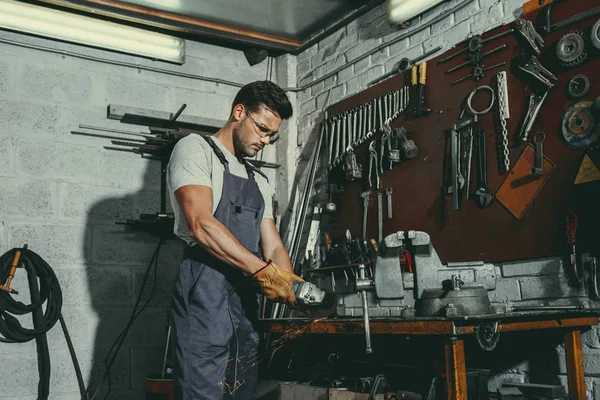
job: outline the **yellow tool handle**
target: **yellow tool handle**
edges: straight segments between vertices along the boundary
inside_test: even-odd
[[[371,247],[375,253],[378,253],[378,246],[377,241],[373,238],[371,238],[370,241]]]
[[[6,283],[5,285],[0,285],[0,290],[2,290],[6,292],[11,292],[11,290],[10,286],[15,273],[20,261],[21,255],[21,251],[17,250],[13,259]]]
[[[324,233],[323,236],[323,242],[327,251],[329,252],[331,250],[332,246],[332,241],[330,236],[328,233]]]
[[[427,64],[428,63],[424,62],[419,65],[419,83],[421,84],[425,84],[426,82],[426,68]]]
[[[418,80],[417,79],[417,66],[413,64],[411,72],[412,73],[412,77],[411,81],[412,85],[416,85]]]

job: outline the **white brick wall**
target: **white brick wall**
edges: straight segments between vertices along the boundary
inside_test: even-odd
[[[461,0],[449,0],[419,17],[415,26],[402,31],[395,31],[386,26],[383,6],[378,7],[339,30],[324,40],[298,55],[298,86],[307,85],[344,64],[340,61],[345,57],[347,67],[325,81],[298,93],[302,105],[298,117],[299,142],[308,143],[308,135],[316,134],[315,127],[322,117],[322,113],[328,106],[367,88],[368,82],[392,70],[399,60],[405,57],[412,59],[438,46],[443,46],[443,52],[471,34],[479,34],[514,20],[515,11],[522,6],[523,0],[477,0],[426,29],[398,42],[385,47],[380,51],[355,63],[350,63],[380,45],[400,36],[462,2]],[[558,298],[565,298],[575,301],[587,301],[586,291],[572,288],[560,263],[555,260],[542,260],[525,263],[510,263],[502,266],[502,277],[498,282],[496,290],[491,292],[491,300],[497,302],[522,302],[526,304],[536,304]],[[583,336],[585,350],[588,399],[600,398],[600,371],[598,335],[600,331],[595,327]],[[490,389],[494,390],[504,381],[528,381],[527,371],[508,369],[490,380]],[[346,295],[337,310],[348,315],[362,315],[358,295]],[[396,315],[398,306],[392,302],[381,301],[378,308],[372,307],[369,312],[374,315]],[[563,382],[565,378],[564,359],[559,357],[561,363],[553,373]],[[401,302],[410,305],[414,300],[409,296]],[[316,196],[315,203],[325,202],[326,198]],[[371,304],[377,304],[376,300],[371,299]]]
[[[225,85],[96,62],[0,43],[0,121],[0,254],[24,244],[45,259],[55,271],[63,292],[63,311],[86,381],[94,391],[104,370],[104,355],[127,321],[141,286],[146,266],[158,241],[148,235],[128,233],[115,222],[159,211],[160,164],[132,154],[102,149],[110,140],[73,135],[69,132],[84,124],[135,131],[142,127],[126,125],[106,118],[107,105],[111,103],[174,112],[185,102],[188,106],[184,114],[225,120],[237,88]],[[170,300],[171,286],[180,257],[178,243],[171,242],[163,248],[158,267],[159,283],[149,307],[134,326],[114,368],[113,398],[144,399],[145,375],[159,372],[166,338],[166,311]],[[242,52],[188,41],[186,65],[178,66],[1,31],[0,38],[24,42],[126,62],[247,83],[266,78],[266,61],[250,68]],[[0,344],[4,371],[0,375],[1,399],[35,399],[37,391],[37,365],[34,342],[16,345]],[[52,365],[51,398],[78,399],[78,386],[62,333],[58,323],[48,334]],[[20,269],[12,286],[21,290],[18,300],[29,303],[26,275]],[[275,149],[269,149],[264,161],[275,162]],[[288,87],[296,84],[295,67],[293,71]],[[31,323],[28,315],[22,319],[26,325]],[[89,380],[93,368],[94,380]]]

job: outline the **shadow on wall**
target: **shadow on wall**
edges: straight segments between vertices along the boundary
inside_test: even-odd
[[[85,243],[86,268],[91,304],[97,318],[90,371],[88,370],[87,384],[89,399],[98,390],[97,399],[104,399],[110,389],[109,399],[145,399],[146,375],[161,373],[167,336],[168,314],[172,285],[181,256],[181,248],[178,240],[171,238],[159,245],[159,238],[127,226],[114,224],[129,219],[138,219],[141,214],[154,214],[160,210],[160,163],[150,160],[144,173],[143,187],[137,191],[117,190],[123,194],[98,201],[89,208],[86,224],[86,237],[92,238]],[[135,309],[136,317],[115,358],[116,344],[120,335],[128,325]],[[114,357],[109,376],[104,376],[111,359],[106,356]],[[152,264],[153,254],[158,250],[158,258]],[[136,301],[141,291],[139,306],[135,308]]]
[[[302,196],[309,178],[310,168],[310,163],[313,152],[317,151],[316,146],[321,130],[321,121],[323,120],[324,112],[316,118],[319,122],[315,124],[311,132],[307,135],[308,137],[299,157],[288,206],[281,217],[280,232],[285,246],[291,245],[291,240],[293,235],[293,231],[296,227],[299,221],[294,221],[298,208],[301,207]],[[325,138],[322,145],[321,155],[312,188],[317,188],[317,199],[319,194],[325,192],[319,188],[327,183],[327,174],[325,142]],[[310,221],[312,217],[312,210],[311,206],[315,201],[315,197],[311,197],[306,213],[300,218],[307,218],[304,227],[305,233],[310,227]],[[306,245],[306,241],[307,237],[304,237],[300,243],[300,250],[298,254],[303,254],[302,250]],[[300,263],[303,258],[299,258]]]

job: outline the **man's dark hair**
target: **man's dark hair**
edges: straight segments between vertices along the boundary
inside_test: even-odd
[[[243,104],[246,108],[252,112],[257,112],[260,106],[263,105],[272,110],[278,113],[283,120],[290,118],[293,113],[292,106],[284,90],[273,82],[265,80],[266,81],[258,81],[250,83],[242,87],[236,95],[232,105],[232,109],[238,104]]]

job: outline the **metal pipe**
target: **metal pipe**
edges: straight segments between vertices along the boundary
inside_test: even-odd
[[[378,5],[384,2],[384,0],[375,0],[368,3],[356,9],[349,14],[348,15],[332,25],[328,27],[322,32],[316,35],[300,45],[297,50],[293,51],[294,56],[299,54],[316,43],[329,36],[341,28],[345,26],[359,17],[365,14]]]
[[[445,11],[430,21],[404,34],[385,42],[364,54],[349,61],[343,65],[327,74],[301,87],[295,88],[285,88],[285,90],[294,92],[298,91],[302,91],[330,78],[349,66],[354,64],[376,53],[393,44],[401,41],[409,37],[426,29],[432,25],[440,21],[449,15],[463,8],[475,0],[466,0],[453,8]]]
[[[105,58],[87,55],[80,53],[56,49],[45,46],[32,44],[6,39],[0,38],[0,43],[18,46],[77,58],[92,61],[113,65],[126,67],[180,77],[232,86],[240,88],[246,84],[244,84],[226,80],[187,73],[180,72],[122,61],[116,61]],[[342,70],[362,60],[392,44],[396,43],[424,30],[451,14],[463,8],[475,0],[466,0],[453,8],[442,13],[425,24],[395,38],[376,47],[370,51],[350,61],[340,67],[318,79],[299,87],[290,87],[284,88],[285,91],[292,92],[296,92],[303,91],[335,75]]]
[[[73,57],[90,61],[94,61],[114,65],[149,71],[169,75],[210,82],[243,88],[244,84],[239,83],[216,78],[212,78],[198,75],[174,71],[166,69],[148,66],[121,61],[112,60],[105,58],[87,55],[69,51],[56,49],[40,45],[29,44],[27,43],[0,38],[0,43],[18,46]]]

